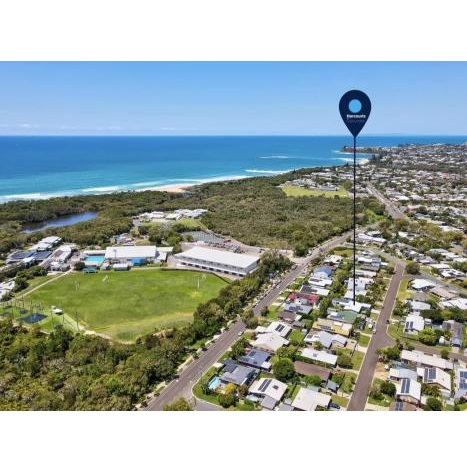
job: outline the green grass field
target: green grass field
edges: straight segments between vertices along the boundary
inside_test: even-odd
[[[28,300],[42,303],[47,310],[52,304],[62,309],[69,317],[74,319],[76,310],[78,313],[79,323],[89,329],[123,341],[132,341],[137,337],[156,328],[168,328],[182,325],[190,321],[197,305],[216,296],[222,288],[226,286],[226,282],[217,276],[200,272],[150,269],[135,269],[125,272],[100,272],[96,274],[73,273],[43,286],[29,295]]]
[[[334,196],[343,197],[348,197],[347,191],[340,187],[337,191],[323,191],[315,189],[308,189],[308,188],[291,185],[283,185],[282,189],[288,197],[293,197],[312,196],[316,197],[321,196],[333,198]]]

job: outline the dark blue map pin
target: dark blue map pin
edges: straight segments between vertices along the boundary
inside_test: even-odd
[[[364,92],[357,90],[352,90],[345,93],[341,98],[339,104],[339,110],[342,118],[345,124],[353,136],[356,137],[361,131],[369,117],[371,110],[371,103],[369,97]]]

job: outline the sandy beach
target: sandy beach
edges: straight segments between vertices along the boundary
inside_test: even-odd
[[[173,193],[182,193],[186,191],[189,187],[193,186],[193,184],[179,184],[177,185],[165,185],[154,187],[146,188],[138,190],[136,191],[161,191]]]

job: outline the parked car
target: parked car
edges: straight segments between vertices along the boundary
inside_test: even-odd
[[[340,409],[340,405],[336,403],[332,402],[330,402],[329,405],[330,408],[338,409],[338,410]]]
[[[238,336],[242,336],[244,332],[245,331],[239,331],[238,334]]]

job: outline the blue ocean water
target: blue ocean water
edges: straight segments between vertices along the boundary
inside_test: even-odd
[[[207,181],[276,174],[296,168],[338,165],[351,161],[350,155],[339,153],[339,148],[353,143],[350,136],[261,136],[158,137],[23,137],[9,136],[0,138],[0,203],[16,199],[37,199],[65,195],[106,193],[115,191],[148,189],[161,186],[202,183]],[[467,140],[467,136],[363,136],[358,138],[358,145],[387,146],[409,143],[462,143]],[[361,153],[360,158],[368,157]]]

